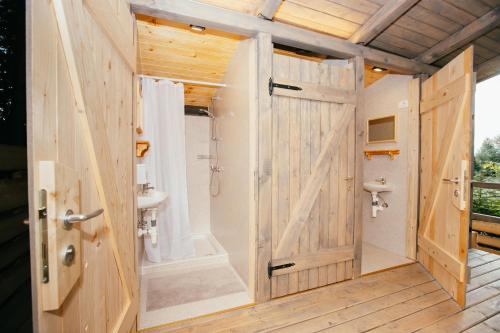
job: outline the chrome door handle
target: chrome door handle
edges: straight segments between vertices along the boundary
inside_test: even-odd
[[[73,214],[73,212],[71,209],[67,210],[66,214],[63,219],[65,229],[71,229],[72,225],[72,224],[76,223],[83,222],[96,217],[100,215],[104,212],[104,209],[99,209],[95,211],[88,214]]]
[[[450,182],[456,184],[460,183],[459,182],[459,179],[457,178],[452,179],[446,178],[441,179],[446,182]]]

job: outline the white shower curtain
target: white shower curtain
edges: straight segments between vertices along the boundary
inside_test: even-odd
[[[167,202],[160,207],[157,218],[158,234],[158,241],[156,245],[152,244],[150,237],[145,237],[145,248],[148,260],[157,262],[180,259],[194,255],[194,247],[190,231],[188,208],[186,165],[184,95],[183,85],[166,80],[158,80],[147,78],[142,78],[142,87],[144,122],[144,139],[150,141],[150,148],[143,159],[146,165],[148,180],[155,188],[168,194]]]

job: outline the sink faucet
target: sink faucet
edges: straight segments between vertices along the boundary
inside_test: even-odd
[[[381,183],[383,185],[385,185],[386,181],[385,177],[379,177],[375,179],[375,181]]]
[[[141,192],[144,194],[145,194],[150,190],[154,189],[154,187],[149,185],[151,184],[149,183],[144,183],[146,184],[142,184]]]

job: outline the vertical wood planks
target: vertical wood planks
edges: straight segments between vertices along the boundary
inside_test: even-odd
[[[129,330],[135,320],[138,296],[136,262],[133,254],[135,234],[133,215],[134,203],[132,113],[132,66],[123,58],[103,27],[96,23],[96,13],[81,1],[29,2],[28,31],[28,66],[30,74],[27,84],[33,95],[28,100],[28,130],[31,150],[30,165],[34,168],[39,160],[50,160],[73,169],[81,180],[79,196],[82,211],[88,212],[101,207],[105,207],[105,218],[98,217],[81,225],[82,235],[81,247],[77,249],[82,256],[82,277],[63,304],[62,309],[57,313],[47,313],[35,308],[34,327],[41,331],[84,331]],[[133,18],[123,2],[113,0],[114,7],[105,6],[99,9],[100,13],[123,13],[124,31],[133,31]],[[135,63],[134,41],[130,38],[125,46],[134,52],[127,55],[131,63]],[[39,183],[35,176],[34,182],[30,184],[30,193],[37,196]],[[106,22],[108,28],[115,29],[119,22]],[[38,256],[34,256],[34,266],[39,268]],[[35,196],[30,205],[36,209],[37,201]],[[40,281],[39,275],[32,280],[35,285]],[[38,237],[35,229],[32,235],[33,240]],[[33,289],[38,302],[37,289],[36,285]],[[31,225],[37,225],[37,221],[33,219]]]
[[[289,98],[289,108],[288,112],[290,117],[290,136],[289,140],[290,144],[290,168],[289,172],[290,192],[290,203],[288,220],[291,216],[293,207],[300,197],[300,180],[299,175],[301,172],[301,138],[302,131],[301,126],[301,102],[303,101],[293,98]],[[288,73],[278,73],[278,76],[299,81],[300,79],[300,66],[301,64],[299,59],[289,57],[290,64]],[[299,289],[299,281],[300,283],[299,272],[289,273],[289,289],[286,293],[296,293]],[[302,243],[300,242],[295,245],[294,251],[296,254],[300,253]]]
[[[276,206],[277,210],[277,237],[278,241],[282,237],[289,219],[290,203],[290,178],[289,174],[290,160],[290,98],[284,97],[279,97],[278,102],[278,130],[278,140],[277,147],[278,161],[277,198]],[[273,67],[273,77],[282,76],[287,76],[290,69],[290,57],[278,57]],[[288,282],[289,277],[287,275],[277,276],[277,297],[288,294]]]
[[[312,167],[316,162],[321,149],[321,139],[319,131],[321,125],[318,121],[318,117],[317,115],[319,102],[311,100],[309,103],[309,108],[303,111],[309,114],[308,120],[310,123],[309,132],[307,133],[309,137],[309,151],[305,151],[308,156],[310,163],[308,177],[302,181],[302,186],[304,187],[311,174]],[[317,252],[319,248],[319,196],[315,202],[310,214],[306,232],[304,233],[309,239],[309,252]],[[303,73],[302,81],[305,82],[319,83],[318,63],[306,61],[302,61],[304,70]],[[312,268],[308,270],[308,289],[316,288],[318,285],[318,268]]]
[[[420,221],[418,233],[418,259],[461,306],[465,304],[465,291],[466,281],[462,281],[448,264],[443,264],[443,257],[460,264],[459,275],[464,276],[466,272],[469,228],[469,201],[464,209],[459,209],[454,198],[455,185],[442,182],[441,178],[461,177],[461,163],[465,160],[470,167],[471,156],[470,152],[472,120],[472,81],[473,49],[471,46],[423,83],[421,93],[422,104],[439,96],[439,90],[461,78],[464,83],[461,93],[455,93],[455,98],[433,106],[429,111],[421,114],[420,192]],[[470,170],[466,171],[464,198],[469,199],[470,177]],[[430,251],[428,247],[421,246],[421,244],[429,244],[440,251]]]
[[[299,179],[301,186],[301,193],[304,191],[306,182],[309,178],[311,171],[311,166],[313,162],[311,159],[311,118],[309,110],[310,100],[299,100],[300,106],[300,126],[301,130],[300,143],[300,147],[301,161]],[[310,239],[311,215],[307,221],[307,225],[299,240],[299,253],[305,253],[309,251]],[[309,82],[311,74],[309,66],[309,62],[305,62],[299,59],[295,59],[300,63],[298,70],[301,82]],[[299,290],[304,290],[309,289],[309,270],[304,270],[299,273]]]
[[[321,190],[319,200],[319,242],[319,249],[325,249],[329,248],[329,232],[330,210],[330,190],[331,166],[330,168],[330,174],[323,184]],[[319,123],[319,130],[320,150],[324,146],[327,134],[330,130],[330,103],[324,102],[319,102],[319,110],[317,110],[318,114],[315,121]],[[319,84],[329,86],[330,78],[330,67],[325,64],[318,64]],[[323,286],[329,283],[328,278],[328,266],[324,266],[318,268],[318,282],[319,286]]]
[[[316,163],[328,134],[346,112],[353,112],[343,104],[273,94],[273,128],[272,225],[272,246],[274,254],[296,204],[299,200],[311,176],[312,168]],[[333,148],[331,162],[326,180],[321,183],[320,192],[315,200],[298,241],[292,248],[292,255],[310,255],[322,250],[331,250],[344,245],[354,245],[354,192],[353,183],[355,164],[354,113],[340,135],[341,139]],[[284,55],[273,54],[273,80],[279,84],[279,79],[289,80],[338,89],[354,90],[354,69],[351,63],[345,67],[315,62]],[[271,297],[277,297],[352,278],[353,274],[353,261],[349,260],[279,275],[271,278]]]

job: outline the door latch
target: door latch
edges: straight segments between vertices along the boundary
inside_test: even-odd
[[[44,189],[42,189],[39,194],[39,202],[38,217],[40,225],[39,225],[41,237],[41,268],[42,283],[49,283],[49,273],[48,250],[48,241],[47,218],[47,191]]]
[[[291,262],[292,263],[286,263],[281,265],[273,266],[272,265],[271,261],[269,261],[268,264],[268,277],[271,278],[272,276],[272,272],[275,270],[283,269],[295,266],[295,263]]]

